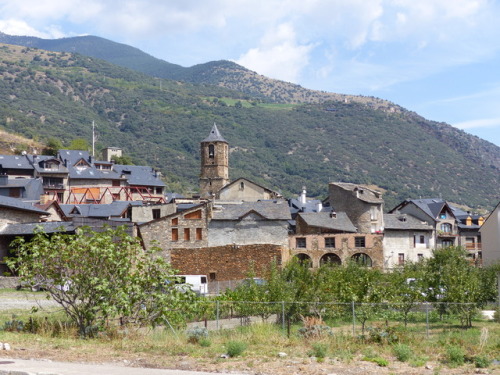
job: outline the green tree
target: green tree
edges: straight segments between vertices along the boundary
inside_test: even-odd
[[[115,162],[115,164],[122,165],[133,165],[132,159],[128,156],[117,156],[115,155],[111,157],[111,160]]]
[[[61,141],[62,140],[52,137],[47,140],[47,143],[45,149],[43,150],[43,154],[48,155],[56,156],[58,151],[63,148],[63,146]]]
[[[71,141],[69,146],[68,147],[69,150],[78,150],[89,151],[90,147],[87,140],[86,140],[82,138],[76,138]]]
[[[156,325],[162,323],[167,319],[171,322],[183,322],[193,303],[195,296],[191,291],[182,291],[175,287],[174,271],[167,262],[156,253],[159,249],[143,250],[138,240],[127,234],[124,227],[114,229],[107,227],[96,233],[86,226],[78,229],[76,234],[57,233],[50,236],[38,230],[30,241],[18,237],[12,245],[15,256],[9,259],[8,264],[29,285],[37,284],[43,287],[54,300],[61,305],[68,317],[75,322],[82,337],[93,336],[97,330],[103,329],[110,320],[120,318],[122,323],[138,325]]]

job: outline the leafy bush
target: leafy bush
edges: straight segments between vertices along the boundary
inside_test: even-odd
[[[406,362],[411,358],[412,354],[412,350],[408,345],[404,344],[395,344],[393,348],[394,355],[396,356],[397,360],[402,362]]]
[[[370,327],[366,330],[368,330],[369,336],[369,341],[382,344],[391,344],[399,342],[399,337],[394,327]]]
[[[486,368],[490,366],[491,362],[491,361],[488,357],[484,356],[476,356],[474,359],[474,363],[477,368]]]
[[[6,321],[4,324],[3,330],[9,332],[22,332],[24,329],[24,322],[20,320],[17,319],[15,315],[13,315],[11,320],[10,321]]]
[[[310,356],[313,356],[317,358],[322,359],[326,357],[328,349],[328,347],[326,344],[322,343],[314,343],[312,346],[312,350],[308,352],[309,357]]]
[[[200,343],[201,339],[206,339],[208,336],[208,330],[204,327],[195,327],[187,330],[186,333],[188,340],[189,343],[196,344]]]
[[[246,350],[247,346],[246,344],[240,341],[230,341],[226,344],[227,350],[227,354],[231,357],[235,357],[239,356]]]
[[[365,357],[364,356],[363,361],[367,361],[375,363],[379,366],[382,367],[387,367],[389,363],[388,360],[378,356],[374,357]]]
[[[199,345],[203,347],[207,347],[211,346],[211,341],[207,338],[201,338],[199,341]]]
[[[463,351],[461,347],[455,346],[449,346],[447,350],[447,355],[448,363],[451,365],[456,366],[460,366],[464,364],[465,360],[465,356]]]

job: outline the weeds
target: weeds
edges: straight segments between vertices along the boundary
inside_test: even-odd
[[[465,361],[465,356],[463,351],[461,347],[455,346],[451,346],[447,348],[447,359],[449,364],[453,367],[457,367],[463,365]]]
[[[403,362],[407,362],[412,356],[412,350],[408,345],[404,344],[397,344],[393,346],[393,352],[398,361]]]
[[[231,357],[235,357],[239,356],[246,350],[247,346],[244,342],[238,341],[229,341],[226,345],[227,350],[227,354]]]
[[[309,356],[318,358],[319,359],[323,359],[327,356],[328,346],[327,344],[323,343],[318,343],[318,342],[312,344],[312,349],[308,353]]]

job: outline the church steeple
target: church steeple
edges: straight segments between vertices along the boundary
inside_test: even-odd
[[[229,170],[228,155],[228,144],[219,131],[215,123],[214,124],[207,138],[204,139],[201,143],[201,170],[199,182],[200,184],[200,195],[205,198],[215,197],[222,187],[229,183],[228,168]]]

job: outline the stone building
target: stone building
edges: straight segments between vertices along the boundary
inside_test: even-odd
[[[331,206],[338,212],[345,212],[359,233],[382,233],[384,227],[383,218],[383,207],[384,203],[381,193],[365,186],[351,183],[342,183],[338,182],[329,184],[329,193],[328,200]]]
[[[229,183],[229,151],[227,141],[223,138],[215,123],[208,137],[201,142],[201,171],[199,180],[200,186],[200,194],[202,198],[210,198],[215,197],[219,190]]]
[[[265,187],[259,184],[244,178],[238,178],[220,189],[217,194],[218,201],[236,201],[247,202],[263,200],[268,200],[281,199],[282,195],[279,193]]]

